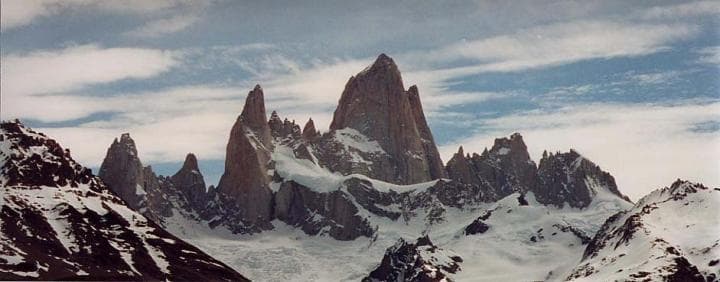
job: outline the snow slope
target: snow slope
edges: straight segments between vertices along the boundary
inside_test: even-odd
[[[78,164],[71,158],[70,153],[50,138],[26,128],[16,121],[0,123],[0,188],[2,192],[0,199],[0,280],[56,280],[227,280],[242,281],[247,280],[235,271],[199,250],[167,232],[140,214],[128,208],[122,200],[110,192],[105,185],[86,168]]]
[[[616,214],[606,222],[585,251],[583,260],[572,272],[568,278],[575,281],[608,281],[617,280],[640,281],[660,281],[664,280],[677,281],[716,281],[720,276],[720,199],[720,189],[710,189],[699,184],[678,180],[669,187],[657,190],[644,197],[629,211]]]

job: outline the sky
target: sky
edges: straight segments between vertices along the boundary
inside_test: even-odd
[[[0,0],[0,119],[20,119],[28,125],[51,136],[70,149],[75,159],[97,171],[113,139],[128,131],[137,144],[141,160],[160,174],[173,175],[188,152],[196,153],[208,184],[216,184],[224,168],[225,149],[231,126],[242,109],[247,92],[257,83],[264,88],[267,109],[302,124],[312,116],[318,129],[326,132],[346,80],[372,63],[381,52],[393,57],[401,70],[406,87],[418,85],[424,108],[444,162],[463,144],[465,152],[479,152],[492,145],[494,138],[521,132],[536,163],[544,150],[554,152],[574,149],[616,177],[619,189],[634,200],[679,178],[720,186],[720,1],[308,1],[44,0]]]

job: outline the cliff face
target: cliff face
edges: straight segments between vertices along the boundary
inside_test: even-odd
[[[192,209],[199,210],[204,209],[210,199],[209,200],[209,195],[206,191],[206,185],[202,174],[199,169],[197,159],[194,154],[190,153],[187,156],[180,170],[171,177],[170,180],[178,191],[183,194],[190,204]]]
[[[464,155],[462,146],[448,163],[446,167],[450,178],[463,183],[480,186],[487,186],[488,199],[497,200],[515,192],[522,192],[533,191],[537,184],[537,170],[528,153],[527,148],[520,134],[515,133],[508,138],[496,138],[492,149],[481,154]]]
[[[378,163],[366,172],[371,177],[398,184],[410,184],[432,180],[445,176],[442,164],[433,139],[422,112],[417,87],[412,87],[406,92],[399,70],[392,59],[382,53],[371,66],[350,79],[346,85],[334,114],[329,130],[334,131],[351,128],[371,141],[376,141],[386,155],[376,156]],[[354,171],[339,170],[344,173],[353,173]]]
[[[129,133],[125,133],[121,135],[119,142],[116,138],[107,151],[106,156],[99,170],[99,176],[110,188],[114,192],[127,202],[130,207],[138,211],[143,205],[144,196],[146,192],[143,187],[144,179],[143,167],[137,155],[137,151],[134,140],[131,138]]]
[[[538,169],[539,181],[538,187],[535,191],[537,200],[542,203],[560,206],[566,203],[573,207],[586,207],[598,193],[609,193],[630,202],[628,197],[620,193],[612,175],[602,170],[596,165],[573,150],[568,151],[570,152],[564,153],[551,154],[544,153]]]
[[[225,166],[225,171],[221,178],[217,188],[218,193],[226,209],[232,210],[232,217],[240,222],[235,224],[236,229],[252,232],[272,228],[270,222],[272,215],[271,205],[272,197],[272,192],[269,188],[269,178],[267,174],[268,164],[273,146],[271,132],[267,119],[264,102],[264,95],[262,89],[258,84],[247,96],[245,105],[241,114],[232,128],[227,147]]]

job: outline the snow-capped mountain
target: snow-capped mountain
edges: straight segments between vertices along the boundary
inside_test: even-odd
[[[575,281],[717,281],[720,277],[720,192],[719,188],[711,189],[699,184],[678,180],[669,187],[657,190],[639,200],[632,209],[614,215],[608,219],[589,244],[583,255],[583,259],[566,279]]]
[[[127,132],[111,142],[97,178],[77,163],[56,142],[15,122],[4,123],[2,138],[3,173],[2,254],[0,268],[8,279],[79,279],[86,275],[96,279],[244,280],[236,270],[260,281],[509,281],[718,279],[718,268],[717,191],[681,181],[641,199],[635,206],[620,191],[611,175],[576,151],[545,153],[536,166],[520,133],[500,138],[481,153],[466,153],[462,147],[443,165],[423,112],[418,87],[404,87],[400,71],[392,59],[382,53],[373,64],[348,80],[328,132],[320,133],[310,117],[303,127],[273,111],[268,119],[263,88],[258,85],[248,93],[242,112],[231,129],[226,151],[225,171],[217,187],[207,187],[194,155],[189,153],[179,171],[170,177],[158,175],[141,162],[135,142]],[[99,259],[98,252],[111,253]]]
[[[382,281],[399,277],[424,277],[431,280],[485,281],[508,280],[563,280],[578,265],[587,246],[603,222],[613,214],[632,208],[632,203],[618,189],[612,176],[576,152],[544,154],[539,166],[532,160],[520,133],[496,139],[492,147],[480,154],[463,152],[462,147],[445,166],[441,162],[423,112],[417,87],[404,88],[399,70],[391,58],[381,54],[373,64],[349,80],[342,95],[329,132],[320,133],[310,118],[303,127],[273,111],[268,118],[264,102],[265,93],[259,85],[248,93],[244,107],[230,133],[224,173],[218,186],[206,189],[195,159],[189,156],[176,176],[148,180],[142,167],[133,139],[124,135],[110,146],[107,157],[134,160],[129,167],[106,159],[108,171],[102,175],[110,187],[129,202],[141,194],[138,210],[154,219],[172,233],[185,239],[254,279],[263,281],[304,280],[328,281],[374,279]],[[433,244],[410,243],[425,237]],[[408,254],[423,254],[419,260],[408,259]],[[447,253],[463,261],[448,260]],[[438,253],[427,253],[428,249],[442,251]]]
[[[0,123],[0,186],[2,190],[0,221],[0,280],[174,280],[197,281],[217,280],[242,281],[248,280],[231,268],[164,230],[141,214],[131,209],[121,198],[110,192],[102,181],[93,175],[91,171],[73,160],[69,151],[62,148],[57,142],[43,134],[31,130],[18,121]],[[146,209],[150,206],[135,206]]]

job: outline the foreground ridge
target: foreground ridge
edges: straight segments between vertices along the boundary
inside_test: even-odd
[[[0,280],[194,280],[248,281],[242,275],[191,245],[167,232],[145,217],[129,208],[124,201],[110,191],[101,180],[93,175],[91,171],[73,160],[69,150],[63,149],[57,142],[43,134],[31,130],[18,121],[0,123],[0,186],[2,190],[0,221]]]

